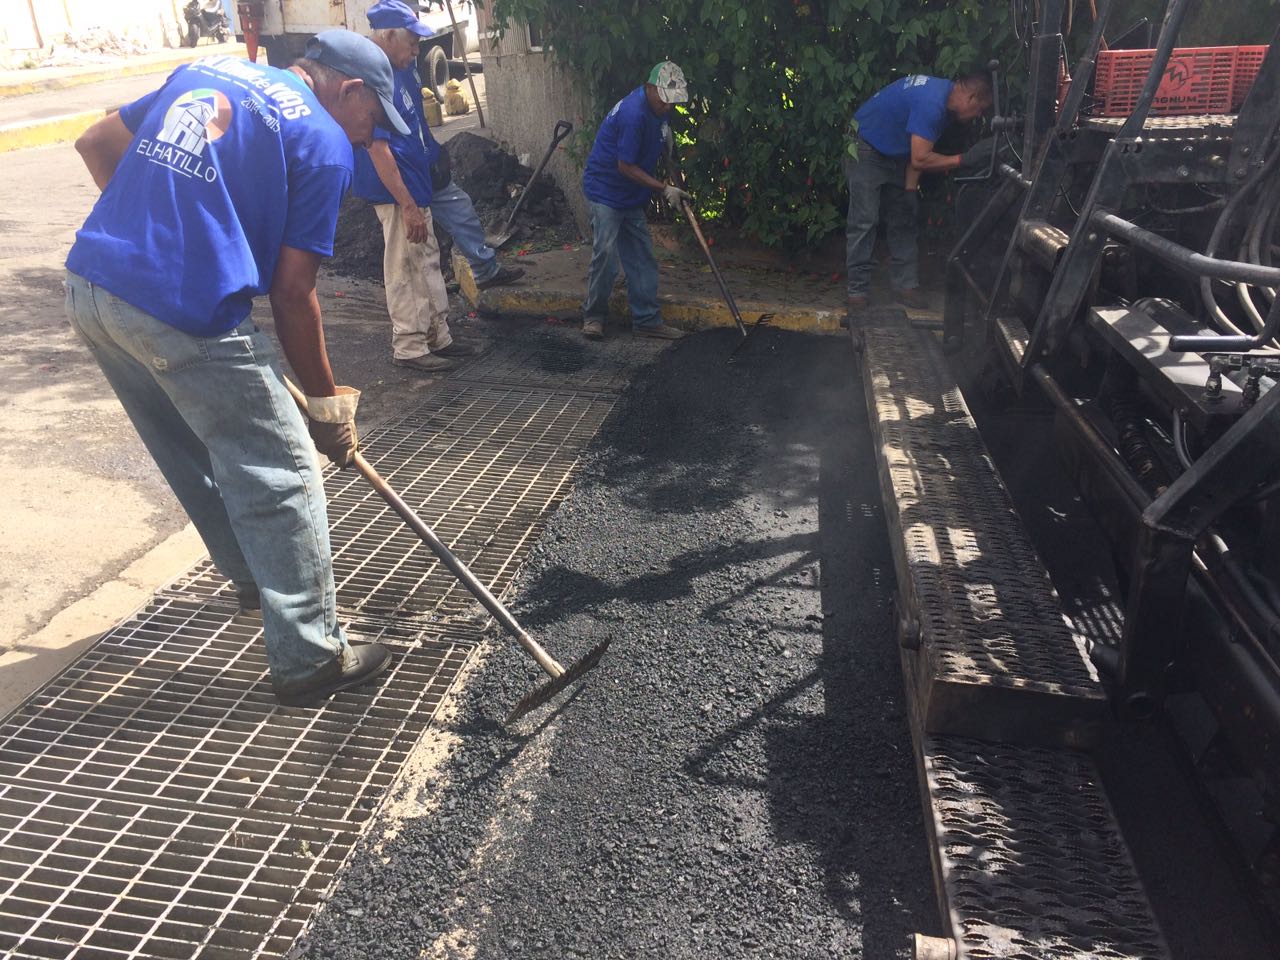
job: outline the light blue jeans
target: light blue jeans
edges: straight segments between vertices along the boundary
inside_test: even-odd
[[[273,679],[279,684],[304,679],[340,654],[347,642],[337,620],[325,497],[320,472],[304,420],[285,386],[274,344],[249,320],[224,335],[204,339],[177,330],[74,274],[67,272],[67,310],[73,326],[87,344],[138,433],[201,536],[220,572],[242,589],[255,585],[260,589],[267,653]]]
[[[658,265],[653,253],[652,240],[643,207],[620,210],[588,200],[593,237],[587,296],[583,306],[584,320],[606,320],[610,295],[620,262],[626,279],[628,299],[633,325],[637,327],[656,327],[662,324],[657,297],[658,279]]]
[[[452,181],[442,190],[434,191],[429,206],[434,221],[443,227],[470,264],[474,278],[480,283],[496,275],[499,269],[496,251],[485,243],[484,230],[470,196]]]

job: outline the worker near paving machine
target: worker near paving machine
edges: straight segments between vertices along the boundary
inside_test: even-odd
[[[335,384],[327,354],[315,284],[320,260],[331,254],[340,203],[353,175],[352,145],[371,142],[376,123],[405,129],[391,105],[393,77],[386,56],[366,37],[334,29],[310,39],[304,57],[286,71],[220,55],[177,68],[159,89],[96,122],[75,144],[102,194],[79,233],[67,261],[67,304],[72,325],[88,345],[153,458],[201,535],[217,568],[237,587],[242,610],[261,608],[271,680],[280,703],[305,706],[372,679],[387,667],[388,651],[379,644],[349,644],[338,622],[324,489],[312,446],[342,467],[353,462],[357,443],[354,421],[359,391]],[[250,317],[253,298],[268,294],[277,338],[307,398],[306,419],[290,397],[276,348]]]
[[[432,155],[423,134],[426,128],[420,80],[416,67],[419,40],[433,33],[402,0],[379,0],[367,13],[375,44],[386,54],[394,69],[394,106],[407,133],[377,132],[367,150],[357,150],[353,193],[372,203],[382,227],[384,242],[384,280],[392,333],[393,364],[425,372],[442,372],[456,367],[455,360],[476,354],[475,346],[454,340],[448,326],[449,299],[442,274],[430,207],[432,196]]]
[[[936,153],[935,144],[950,121],[969,122],[989,108],[993,99],[990,79],[986,73],[972,73],[953,81],[924,75],[905,76],[878,91],[854,114],[857,156],[844,158],[849,197],[846,236],[847,304],[850,315],[868,307],[873,252],[878,224],[885,224],[890,254],[890,277],[894,298],[908,308],[926,306],[918,287],[917,190],[920,172],[947,172],[979,163],[977,156]]]
[[[658,269],[644,208],[655,193],[660,193],[675,208],[690,198],[683,190],[655,179],[656,164],[671,133],[665,119],[675,104],[688,102],[687,84],[681,68],[667,60],[652,67],[647,80],[615,105],[600,126],[584,172],[582,189],[588,201],[593,240],[587,295],[583,308],[583,334],[590,339],[602,339],[610,298],[619,261],[625,276],[634,332],[661,339],[678,339],[684,333],[662,322],[657,299]]]

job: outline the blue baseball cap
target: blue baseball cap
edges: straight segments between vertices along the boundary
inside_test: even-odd
[[[379,0],[366,12],[371,29],[387,29],[404,28],[423,38],[434,36],[434,31],[420,21],[417,12],[402,0]]]
[[[360,79],[374,91],[381,102],[386,122],[381,125],[402,135],[409,135],[409,130],[393,104],[394,82],[391,65],[384,52],[369,38],[344,29],[334,29],[319,33],[308,40],[305,57],[319,62],[354,79]]]

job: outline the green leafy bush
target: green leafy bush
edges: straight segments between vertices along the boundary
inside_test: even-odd
[[[992,54],[1014,50],[1008,3],[971,0],[623,0],[489,0],[496,23],[512,19],[540,24],[555,57],[586,79],[600,115],[643,80],[651,64],[666,57],[683,66],[693,99],[674,122],[683,172],[703,214],[717,217],[768,244],[812,244],[842,225],[844,217],[842,160],[849,147],[849,122],[856,107],[897,76],[912,73],[952,76],[983,65]]]

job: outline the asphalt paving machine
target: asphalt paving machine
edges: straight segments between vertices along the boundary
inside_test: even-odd
[[[1120,716],[1168,718],[1181,733],[1206,782],[1232,782],[1234,833],[1264,888],[1280,886],[1280,389],[1280,47],[1280,29],[1266,46],[1185,47],[1178,41],[1193,0],[1170,0],[1152,41],[1116,43],[1125,3],[1101,0],[1084,49],[1069,63],[1064,38],[1070,0],[1045,0],[1022,8],[1028,80],[1020,114],[996,110],[991,168],[956,199],[969,226],[947,260],[944,345],[971,352],[978,337],[1002,386],[1053,406],[1055,441],[1066,469],[1112,549],[1123,624],[1111,637],[1094,637],[1089,653]]]

